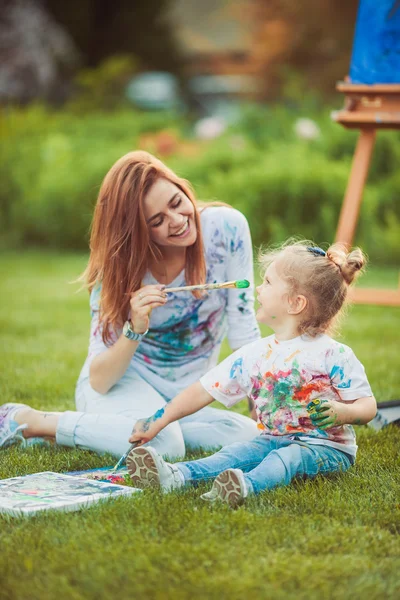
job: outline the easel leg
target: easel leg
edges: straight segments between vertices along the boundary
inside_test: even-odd
[[[350,246],[354,236],[361,204],[363,191],[367,176],[377,131],[373,128],[363,128],[360,133],[356,148],[349,180],[345,196],[340,215],[335,241],[344,243]]]

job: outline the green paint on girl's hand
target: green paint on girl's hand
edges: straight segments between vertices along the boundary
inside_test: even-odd
[[[247,288],[250,286],[250,282],[247,280],[239,280],[235,282],[235,287],[241,289]]]
[[[322,403],[321,399],[319,398],[314,398],[314,399],[310,401],[307,405],[307,410],[310,414],[315,413],[316,410],[318,410]]]

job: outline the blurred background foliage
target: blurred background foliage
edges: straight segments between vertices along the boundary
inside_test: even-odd
[[[266,108],[252,105],[244,106],[239,119],[218,138],[211,141],[193,140],[190,122],[177,115],[157,112],[152,113],[122,109],[106,113],[93,110],[85,114],[76,114],[77,98],[72,110],[55,111],[40,105],[23,108],[8,108],[1,127],[4,152],[0,166],[0,222],[2,243],[14,246],[36,245],[73,249],[86,248],[92,211],[102,179],[114,161],[127,152],[140,147],[156,153],[181,176],[193,183],[198,199],[225,201],[244,212],[249,221],[255,244],[277,242],[292,234],[299,234],[321,243],[332,241],[349,172],[356,135],[331,122],[325,110],[311,115],[322,133],[316,140],[299,139],[293,128],[301,111],[278,106]],[[394,132],[381,132],[378,137],[368,185],[366,189],[356,239],[376,262],[398,265],[400,258],[400,205],[398,201],[400,152],[399,135]]]
[[[357,136],[330,120],[330,111],[344,102],[334,89],[335,82],[347,74],[358,0],[305,0],[299,4],[288,0],[223,0],[201,4],[179,0],[149,0],[145,2],[72,0],[68,3],[28,0],[4,0],[3,28],[29,21],[32,39],[38,43],[38,62],[25,48],[24,71],[18,61],[6,72],[0,70],[0,142],[2,150],[0,165],[0,247],[22,248],[36,246],[75,250],[87,248],[92,211],[101,182],[110,167],[122,154],[141,147],[154,153],[194,185],[198,199],[227,201],[247,215],[255,245],[277,242],[293,234],[308,237],[321,244],[333,241]],[[400,214],[399,193],[400,135],[395,132],[378,132],[356,238],[375,263],[398,264],[400,259]],[[236,104],[234,114],[216,135],[196,135],[196,122],[202,115],[188,99],[185,85],[190,75],[208,72],[219,77],[229,74],[251,75],[259,81],[256,97],[244,94]],[[174,110],[140,110],[127,96],[127,85],[133,76],[145,72],[171,72],[180,83],[183,102]],[[51,36],[42,37],[37,32],[44,28],[58,40],[63,39],[63,52],[69,54],[68,73],[64,67],[48,68],[54,79],[35,78],[35,68],[51,55],[46,45]],[[194,29],[201,20],[196,11],[215,20],[218,3],[220,24],[215,40],[204,38],[204,30]],[[173,10],[188,11],[189,4],[193,9],[191,28],[184,22],[180,31]],[[218,47],[224,22],[229,22],[236,33]],[[9,84],[15,74],[21,87]],[[298,124],[306,118],[306,131]],[[243,31],[232,26],[242,22]],[[188,38],[190,49],[182,47]],[[205,19],[205,31],[211,29]]]

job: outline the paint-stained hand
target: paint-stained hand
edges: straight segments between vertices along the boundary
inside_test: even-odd
[[[131,312],[131,321],[135,333],[142,334],[148,329],[150,316],[152,310],[157,307],[162,306],[167,302],[167,295],[165,292],[165,286],[159,284],[157,285],[148,285],[141,288],[139,290],[132,294],[130,302]]]
[[[164,414],[164,408],[160,408],[155,414],[150,417],[146,419],[141,419],[136,422],[129,440],[130,443],[137,443],[138,446],[143,444],[149,441],[155,437],[159,432],[162,427],[160,427],[160,420]]]
[[[307,405],[307,409],[312,423],[316,428],[323,430],[338,426],[343,425],[349,422],[348,408],[346,404],[331,400],[327,400],[316,398]]]

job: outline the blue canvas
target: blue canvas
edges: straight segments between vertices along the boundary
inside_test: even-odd
[[[400,84],[400,0],[360,0],[356,25],[350,71],[351,83],[366,84]]]

